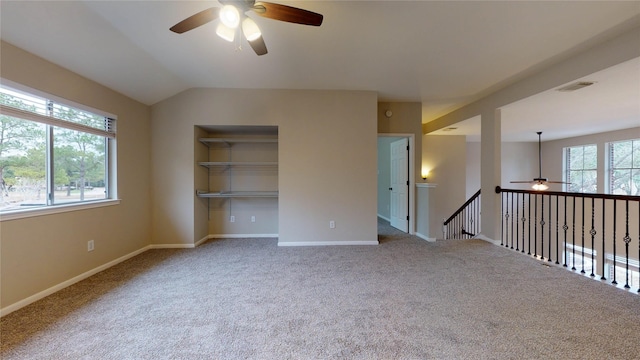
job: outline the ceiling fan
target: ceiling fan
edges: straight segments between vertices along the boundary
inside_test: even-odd
[[[232,43],[240,29],[254,51],[258,55],[263,55],[268,52],[260,30],[257,25],[246,13],[252,11],[261,16],[276,20],[305,25],[320,26],[323,20],[323,15],[314,12],[285,5],[252,0],[218,0],[224,6],[210,8],[197,13],[181,21],[169,29],[174,32],[180,34],[220,18],[215,34]]]
[[[553,183],[562,184],[569,184],[571,183],[560,181],[551,181],[546,178],[543,178],[541,172],[541,136],[542,132],[537,132],[538,136],[538,147],[539,169],[539,176],[531,181],[510,181],[510,183],[524,183],[533,184],[532,186],[533,190],[542,191],[549,189],[547,184]]]

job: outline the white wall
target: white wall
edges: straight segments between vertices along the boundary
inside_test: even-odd
[[[377,96],[374,92],[354,91],[235,90],[226,89],[191,89],[152,106],[152,173],[155,180],[152,190],[154,199],[152,234],[154,243],[167,244],[192,244],[207,236],[202,227],[195,228],[193,219],[203,217],[194,194],[194,125],[265,125],[278,126],[279,182],[279,245],[359,242],[377,242],[376,200],[377,190],[376,178],[377,130],[376,120]],[[329,220],[336,221],[336,229],[329,229]]]

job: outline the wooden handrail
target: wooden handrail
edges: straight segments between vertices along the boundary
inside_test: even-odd
[[[520,193],[529,194],[553,195],[558,196],[565,196],[581,198],[611,199],[620,200],[640,201],[640,196],[622,195],[605,194],[587,193],[566,192],[552,191],[519,190],[517,189],[504,189],[499,186],[496,186],[495,191],[498,195],[502,192]]]
[[[455,212],[447,219],[444,223],[445,226],[449,224],[450,220],[451,221],[459,214],[471,203],[480,196],[481,192],[481,190],[479,190],[470,198]]]

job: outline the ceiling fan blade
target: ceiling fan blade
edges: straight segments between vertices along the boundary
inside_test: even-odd
[[[538,183],[535,181],[510,181],[510,183],[525,183],[529,184]]]
[[[193,29],[205,24],[218,18],[219,14],[219,7],[213,7],[197,13],[183,20],[170,28],[170,30],[176,33],[181,34],[185,32]]]
[[[272,19],[293,23],[315,26],[321,26],[323,19],[323,15],[314,12],[285,5],[266,2],[257,2],[252,9],[261,16]]]
[[[564,184],[571,184],[570,182],[558,181],[546,181],[546,183]]]
[[[266,46],[266,45],[262,36],[260,36],[260,37],[252,41],[248,41],[249,44],[258,56],[260,56],[268,53]]]

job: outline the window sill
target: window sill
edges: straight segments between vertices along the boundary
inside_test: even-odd
[[[108,200],[102,200],[76,204],[60,205],[42,207],[37,209],[19,210],[0,214],[0,222],[8,221],[26,218],[42,216],[67,212],[76,211],[109,206],[117,205],[121,204],[119,199],[110,199]]]

